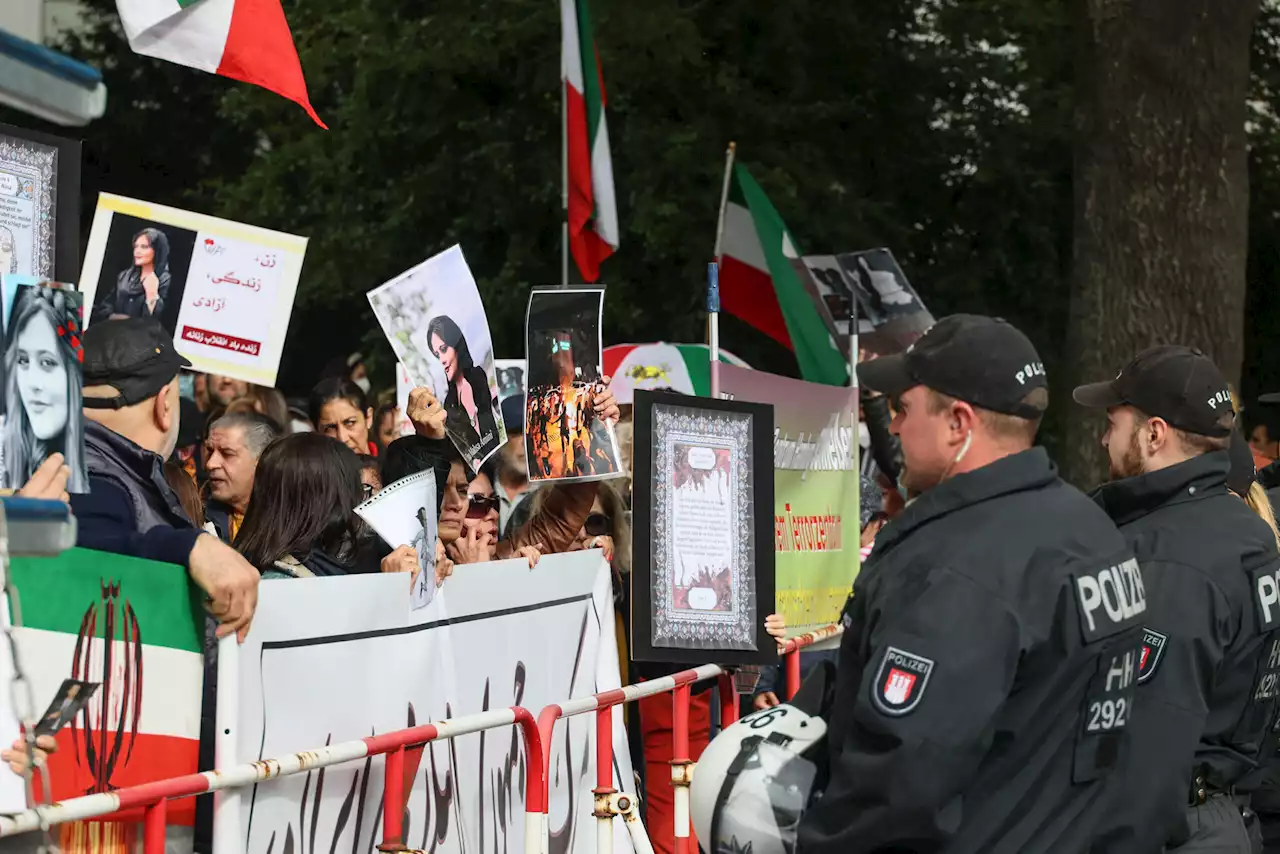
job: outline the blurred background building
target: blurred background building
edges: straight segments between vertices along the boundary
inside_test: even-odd
[[[78,60],[47,47],[59,34],[81,24],[82,12],[77,0],[1,0],[0,5],[0,102],[27,113],[61,125],[82,126],[101,116],[106,107],[106,89],[98,70]]]

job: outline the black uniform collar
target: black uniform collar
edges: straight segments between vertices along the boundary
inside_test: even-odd
[[[1228,451],[1215,451],[1161,470],[1104,484],[1091,496],[1118,526],[1128,524],[1166,505],[1195,500],[1227,492],[1226,479],[1231,466]]]
[[[926,492],[909,504],[905,509],[877,538],[877,551],[891,546],[925,524],[950,513],[1010,493],[1041,488],[1057,480],[1057,470],[1044,448],[1036,447],[1001,459],[973,471],[953,477]]]

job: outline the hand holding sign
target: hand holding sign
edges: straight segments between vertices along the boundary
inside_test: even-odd
[[[446,437],[446,424],[447,414],[442,405],[429,388],[419,386],[410,392],[407,409],[407,416],[418,435],[428,438],[441,439]]]

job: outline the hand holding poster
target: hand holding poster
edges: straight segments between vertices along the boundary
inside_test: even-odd
[[[526,361],[528,367],[525,441],[529,479],[534,482],[552,480],[575,482],[624,477],[613,425],[595,417],[595,399],[604,389],[600,324],[604,291],[599,288],[563,288],[552,290],[535,290],[531,295],[527,314]]]
[[[474,280],[459,246],[455,246],[409,270],[366,295],[387,338],[415,385],[430,388],[447,412],[446,432],[473,471],[506,442],[505,429],[497,407],[497,387],[488,321]]]
[[[16,489],[23,487],[48,456],[61,452],[70,471],[67,490],[72,493],[88,492],[81,399],[83,383],[82,296],[70,285],[44,281],[34,277],[7,275],[1,277],[5,326],[5,365],[9,372],[4,381],[3,469],[5,487]]]
[[[175,348],[201,372],[228,376],[266,386],[274,385],[308,239],[225,220],[102,193],[96,211],[80,282],[89,311],[88,324],[124,317],[153,318],[174,335]]]

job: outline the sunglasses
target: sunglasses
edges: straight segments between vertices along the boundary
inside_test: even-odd
[[[611,521],[608,515],[601,513],[591,513],[584,522],[584,529],[587,535],[592,537],[609,536],[611,533]]]
[[[476,519],[483,519],[491,510],[495,511],[499,510],[500,504],[500,499],[496,496],[468,495],[468,501],[467,518]]]

